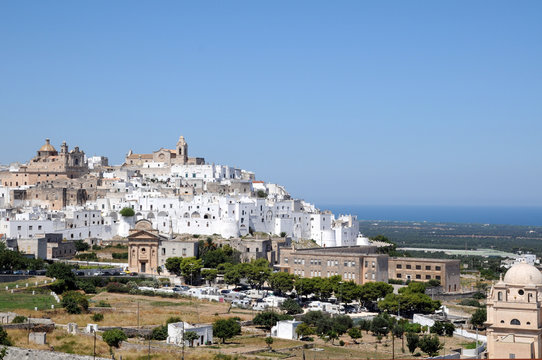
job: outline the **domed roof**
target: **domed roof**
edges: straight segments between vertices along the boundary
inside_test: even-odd
[[[519,285],[528,285],[526,284],[542,285],[542,274],[535,266],[524,263],[520,263],[512,266],[506,273],[504,277],[504,282],[508,284]]]
[[[46,139],[46,143],[41,147],[39,151],[48,152],[56,152],[56,150],[50,143],[50,139]]]

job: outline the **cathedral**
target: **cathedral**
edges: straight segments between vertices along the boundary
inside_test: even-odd
[[[33,185],[51,182],[54,180],[69,179],[76,179],[88,173],[89,171],[85,158],[85,153],[77,147],[70,151],[65,141],[62,143],[60,153],[50,144],[50,140],[46,139],[45,143],[37,152],[36,156],[25,165],[21,165],[17,171],[11,172],[4,172],[0,174],[1,183],[5,186],[14,186]]]
[[[175,149],[166,149],[162,148],[150,154],[135,154],[130,150],[125,159],[125,165],[128,166],[140,167],[152,163],[157,164],[162,163],[164,166],[169,167],[173,165],[200,165],[205,164],[205,158],[192,158],[188,157],[188,145],[183,136],[180,136]]]
[[[492,288],[487,300],[487,350],[489,359],[519,358],[524,359],[540,359],[542,355],[542,274],[535,266],[524,263],[520,263],[512,266],[500,280]]]

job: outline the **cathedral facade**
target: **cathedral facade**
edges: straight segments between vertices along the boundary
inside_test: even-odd
[[[487,300],[487,347],[489,359],[511,359],[515,358],[528,359],[540,359],[542,355],[542,274],[535,266],[524,263],[520,263],[512,266],[501,280],[493,286]]]
[[[130,150],[125,159],[125,165],[131,167],[141,167],[148,166],[151,164],[162,164],[166,167],[169,167],[173,165],[200,165],[205,164],[205,158],[188,157],[188,145],[183,136],[180,136],[175,149],[166,149],[162,148],[150,154],[135,154]]]
[[[68,179],[76,179],[88,173],[89,171],[85,158],[85,153],[77,147],[70,151],[65,141],[62,143],[60,153],[50,144],[50,140],[46,138],[46,143],[38,150],[36,156],[25,165],[21,165],[17,171],[7,171],[0,173],[0,180],[2,185],[12,187],[28,185],[34,185],[42,183],[49,183],[55,180]]]

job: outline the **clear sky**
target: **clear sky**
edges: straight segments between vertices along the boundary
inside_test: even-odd
[[[29,160],[48,136],[56,147],[65,139],[70,147],[78,145],[89,155],[107,155],[112,163],[119,164],[128,150],[147,153],[162,147],[173,147],[181,133],[187,138],[191,156],[203,156],[210,162],[233,165],[255,171],[259,179],[282,184],[296,197],[327,204],[541,205],[542,151],[542,1],[134,1],[15,1],[0,1],[0,163]]]

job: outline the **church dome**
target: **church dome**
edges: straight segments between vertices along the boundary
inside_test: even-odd
[[[42,152],[56,152],[56,150],[50,143],[50,139],[46,139],[46,143],[41,147],[39,151]]]
[[[524,263],[520,263],[512,266],[506,273],[504,277],[504,282],[508,284],[517,285],[528,285],[526,284],[542,285],[542,274],[535,266]]]

